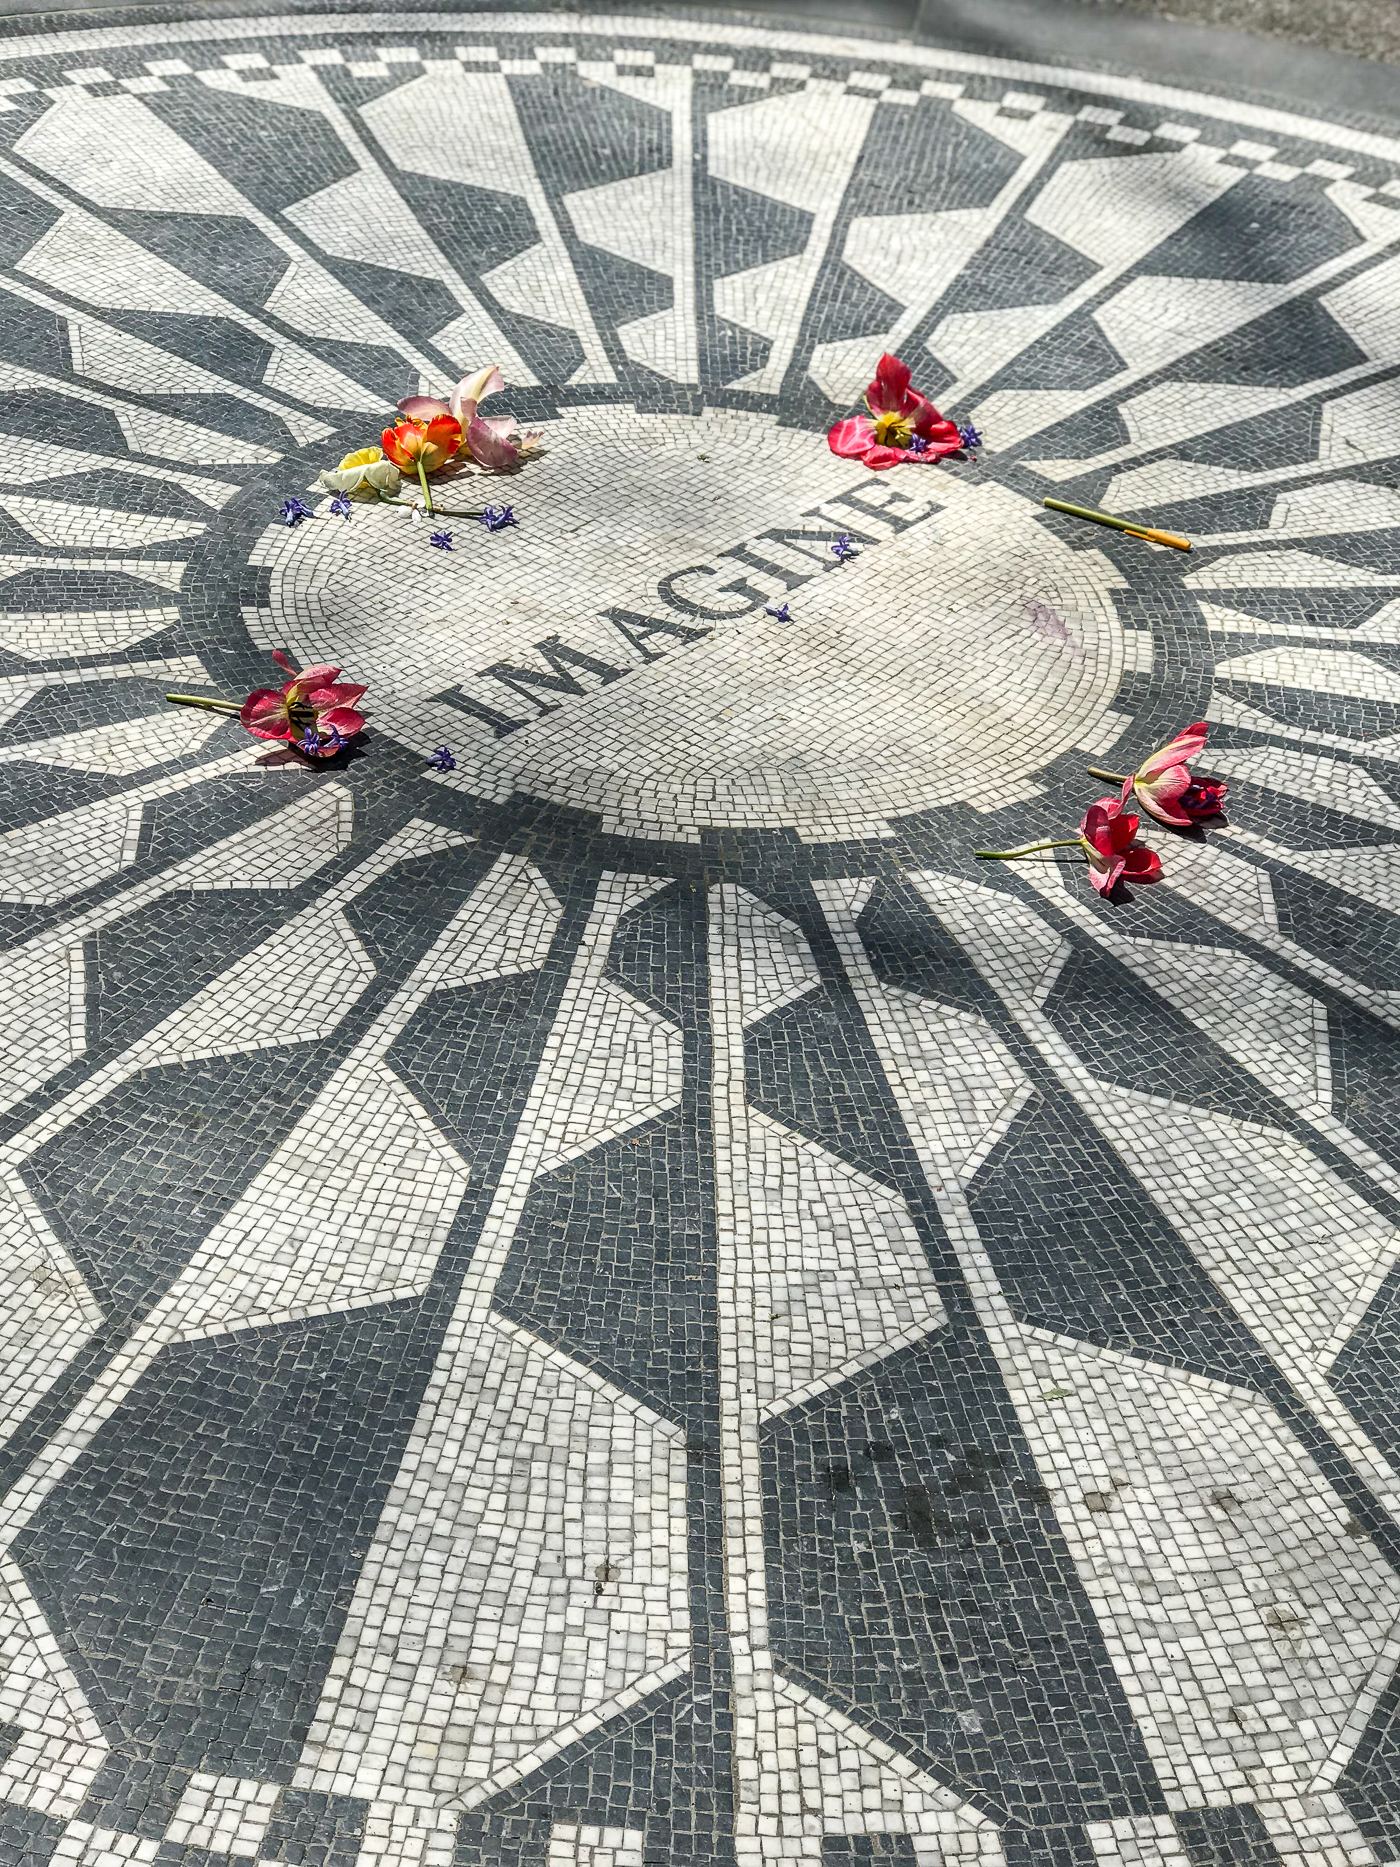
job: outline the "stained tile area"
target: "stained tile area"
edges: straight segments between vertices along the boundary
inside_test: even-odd
[[[1377,1867],[1400,1858],[1400,142],[1381,128],[1113,74],[708,15],[323,11],[171,20],[150,8],[4,40],[0,153],[0,1867]],[[437,481],[438,536],[398,504],[331,505],[317,475],[378,438],[397,403],[497,363],[507,384],[484,408],[540,436],[519,470]],[[1087,806],[1195,719],[1228,810],[1189,834],[1149,824],[1163,880],[1101,900],[1072,841]],[[364,684],[365,732],[324,761],[275,747],[168,693],[237,700],[282,678],[271,651]],[[826,444],[887,350],[975,440],[877,473]],[[1046,494],[1189,534],[1189,555],[1045,510]],[[1056,843],[1007,865],[974,852]]]

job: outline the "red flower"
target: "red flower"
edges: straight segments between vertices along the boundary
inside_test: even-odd
[[[864,396],[869,413],[838,421],[828,433],[829,446],[838,456],[860,458],[869,469],[882,470],[905,461],[930,462],[962,448],[958,425],[944,418],[926,398],[911,388],[911,370],[902,361],[885,353],[880,359],[874,379]]]
[[[1224,781],[1205,779],[1193,781],[1176,801],[1178,808],[1184,811],[1193,819],[1220,814],[1229,787]]]
[[[1082,844],[1088,857],[1090,882],[1101,895],[1108,895],[1121,878],[1145,885],[1160,879],[1162,868],[1157,853],[1135,842],[1140,822],[1137,816],[1123,814],[1123,804],[1119,798],[1105,797],[1089,806],[1079,827]]]
[[[1122,798],[1125,803],[1134,791],[1143,808],[1160,822],[1179,828],[1188,827],[1199,818],[1220,814],[1228,787],[1223,781],[1194,779],[1188,764],[1202,752],[1208,731],[1207,722],[1192,723],[1123,780]]]
[[[382,432],[381,443],[385,457],[402,471],[432,473],[446,465],[458,451],[463,439],[461,423],[449,413],[442,413],[426,421],[407,419]]]
[[[283,688],[255,690],[243,701],[239,716],[245,729],[261,739],[293,741],[313,756],[328,756],[361,731],[366,721],[354,706],[367,690],[363,685],[339,682],[340,668],[322,664],[297,672],[281,649],[273,652],[274,662],[294,676]],[[308,732],[326,741],[324,747],[311,747]]]
[[[543,435],[540,429],[523,434],[514,416],[482,417],[478,412],[480,402],[504,390],[505,384],[498,367],[493,364],[460,381],[450,393],[447,402],[421,395],[405,398],[397,407],[414,422],[431,421],[434,417],[449,416],[457,421],[463,433],[456,456],[458,466],[470,461],[489,470],[500,471],[516,467],[536,448]]]

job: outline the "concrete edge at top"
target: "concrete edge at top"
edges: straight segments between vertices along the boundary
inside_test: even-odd
[[[329,8],[323,0],[170,0],[170,4],[115,4],[29,11],[25,0],[8,0],[10,11],[0,13],[0,61],[50,50],[81,51],[129,33],[131,43],[156,43],[172,28],[196,37],[251,37],[275,18],[296,33],[314,33],[333,20],[340,29],[380,33],[402,29],[410,16],[445,27],[518,21],[524,31],[551,17],[558,31],[602,30],[624,36],[653,21],[673,37],[703,42],[706,26],[786,49],[819,43],[836,55],[860,56],[860,42],[896,45],[909,61],[1008,77],[1017,82],[1062,82],[1083,90],[1136,94],[1145,103],[1227,117],[1269,132],[1299,135],[1392,160],[1400,159],[1400,68],[1281,40],[1144,13],[1096,0],[773,0],[767,7],[675,6],[648,0],[625,8],[585,4],[521,7],[517,0],[474,0],[470,6],[443,5],[443,0],[395,0],[391,11],[372,0],[346,0]]]

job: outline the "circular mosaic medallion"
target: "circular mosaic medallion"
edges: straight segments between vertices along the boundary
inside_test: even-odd
[[[987,807],[1022,794],[1027,778],[1070,745],[1097,738],[1122,677],[1124,647],[1112,596],[1123,580],[1097,551],[1070,551],[1019,494],[930,466],[877,475],[832,455],[823,437],[780,427],[769,417],[712,410],[696,418],[586,408],[549,426],[546,453],[509,482],[470,477],[439,486],[438,500],[459,505],[505,486],[525,514],[519,530],[490,536],[459,524],[464,549],[424,552],[424,527],[391,507],[359,511],[349,525],[270,527],[254,555],[268,576],[267,643],[292,647],[304,662],[342,661],[371,687],[377,725],[422,751],[450,739],[462,789],[503,800],[516,791],[599,814],[605,829],[691,841],[706,827],[792,828],[808,840],[888,833],[887,819],[962,799]]]
[[[86,24],[0,43],[0,1114],[0,1444],[15,1483],[0,1503],[0,1858],[72,1862],[318,1858],[363,1867],[854,1861],[1367,1861],[1400,1837],[1391,1712],[1400,1565],[1397,1027],[1400,1023],[1400,137],[1260,103],[935,47],[682,16],[407,12]],[[496,362],[541,452],[515,472],[441,483],[443,506],[511,505],[516,524],[329,503],[317,475],[378,435],[398,404]],[[1229,811],[1186,835],[1148,825],[1163,879],[1102,900],[1073,841],[1086,805],[1198,719]],[[165,695],[241,696],[274,680],[273,649],[365,684],[366,732],[316,763]],[[887,351],[980,445],[876,474],[826,444]],[[1185,554],[1045,511],[1047,493],[1189,535]],[[1003,867],[974,852],[1030,842],[1058,853]]]

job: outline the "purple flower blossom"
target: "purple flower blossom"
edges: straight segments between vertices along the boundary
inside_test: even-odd
[[[295,743],[295,749],[309,757],[329,757],[340,751],[348,741],[332,726],[323,738],[313,726],[308,726],[301,740]]]
[[[449,748],[445,745],[436,749],[429,760],[430,766],[440,772],[445,773],[456,769],[456,762]]]
[[[911,438],[909,444],[909,451],[914,454],[919,455],[927,453],[929,446],[928,438],[915,432]]]
[[[959,428],[959,439],[962,447],[966,450],[970,451],[979,447],[982,442],[982,433],[974,426],[969,424]]]
[[[481,521],[489,532],[494,532],[509,526],[518,525],[511,505],[496,506],[492,505],[485,508],[481,516]]]
[[[843,563],[858,554],[857,549],[852,543],[849,534],[841,534],[830,547],[831,552],[838,562]]]
[[[429,543],[433,547],[448,551],[453,550],[453,532],[444,529],[433,532],[430,536]]]
[[[352,507],[351,502],[345,494],[339,494],[330,501],[329,508],[330,513],[348,520],[352,515]]]
[[[300,497],[290,497],[282,503],[280,515],[283,523],[290,527],[294,527],[304,520],[315,516],[310,508]]]
[[[776,620],[785,623],[791,620],[789,605],[785,603],[771,603],[766,606],[765,613]]]

